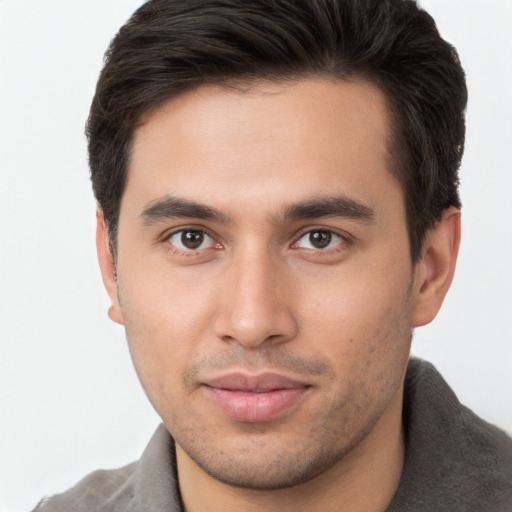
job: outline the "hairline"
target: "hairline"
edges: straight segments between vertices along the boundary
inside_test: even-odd
[[[268,76],[254,73],[234,76],[220,77],[207,77],[173,92],[143,109],[128,130],[129,134],[129,139],[126,145],[126,156],[124,178],[124,182],[115,218],[114,226],[108,225],[109,247],[115,263],[117,259],[118,249],[117,244],[118,228],[121,204],[129,177],[134,143],[137,131],[152,119],[165,105],[182,96],[204,87],[215,87],[237,93],[245,94],[256,88],[267,85],[282,85],[302,82],[308,80],[323,80],[334,83],[356,83],[366,84],[377,89],[383,96],[386,116],[385,121],[388,129],[388,133],[385,141],[386,155],[385,167],[400,187],[403,202],[411,260],[413,264],[418,261],[425,234],[423,240],[418,241],[418,246],[415,253],[411,235],[412,231],[407,204],[407,187],[405,181],[408,177],[407,163],[409,151],[402,132],[400,117],[393,97],[381,80],[370,73],[356,70],[341,72],[334,69],[330,70],[321,69],[314,71],[305,70],[301,72],[287,73],[274,73]]]

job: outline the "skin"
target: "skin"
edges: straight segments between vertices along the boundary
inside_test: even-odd
[[[147,118],[135,134],[128,179],[120,209],[116,271],[108,246],[107,227],[98,211],[98,254],[105,284],[112,300],[111,319],[125,325],[131,356],[146,393],[176,441],[180,490],[186,511],[210,510],[385,510],[398,486],[405,456],[401,420],[403,381],[409,355],[412,328],[433,320],[452,280],[460,233],[460,215],[450,209],[426,239],[421,261],[411,264],[402,190],[390,171],[388,110],[383,94],[369,83],[307,79],[293,83],[256,85],[245,93],[206,85],[173,99]],[[282,415],[267,421],[239,421],[225,415],[205,392],[204,381],[235,370],[251,375],[273,372],[307,385],[307,391]],[[331,198],[348,199],[370,214],[358,219],[344,211],[325,212]],[[309,217],[288,215],[294,205],[321,201],[323,206]],[[183,231],[200,243],[196,248],[183,245]],[[329,241],[325,247],[316,246],[311,234]],[[205,207],[216,210],[214,218],[205,214]],[[204,207],[191,210],[185,200]]]

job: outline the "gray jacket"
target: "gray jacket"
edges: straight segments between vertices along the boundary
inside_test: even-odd
[[[418,359],[411,359],[406,376],[404,403],[404,422],[406,438],[406,458],[401,483],[387,512],[413,511],[418,512],[512,512],[512,441],[504,432],[482,420],[459,402],[453,392],[432,365]],[[39,512],[182,512],[182,508],[177,480],[174,441],[165,427],[160,424],[139,461],[115,470],[100,470],[92,473],[67,492],[42,500],[35,510]]]

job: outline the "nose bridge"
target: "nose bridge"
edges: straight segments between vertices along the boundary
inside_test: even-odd
[[[256,346],[271,339],[276,343],[286,341],[295,335],[296,327],[291,300],[283,266],[277,257],[273,256],[268,248],[255,244],[248,244],[236,251],[229,264],[226,294],[222,309],[217,320],[217,335],[225,340],[234,340],[245,346]]]

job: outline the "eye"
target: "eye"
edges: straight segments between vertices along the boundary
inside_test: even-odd
[[[168,238],[169,243],[179,250],[186,251],[195,251],[211,247],[214,243],[214,239],[204,232],[205,231],[190,229],[185,229],[172,233]]]
[[[343,244],[345,240],[342,236],[327,230],[313,230],[306,233],[294,244],[295,247],[318,250],[334,248]]]

